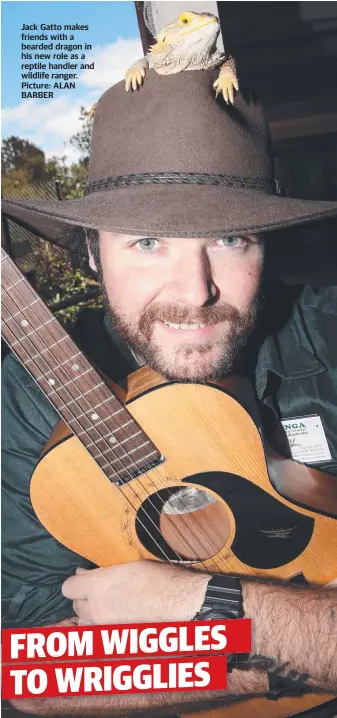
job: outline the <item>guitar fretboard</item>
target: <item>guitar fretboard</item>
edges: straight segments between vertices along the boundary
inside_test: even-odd
[[[69,427],[81,441],[110,480],[123,483],[160,462],[160,453],[127,410],[112,393],[110,389],[28,282],[2,248],[2,334],[9,345]]]

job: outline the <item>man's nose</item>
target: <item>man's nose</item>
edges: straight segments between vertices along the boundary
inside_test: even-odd
[[[205,252],[196,254],[188,254],[178,260],[172,268],[166,283],[166,291],[168,295],[176,301],[186,306],[195,307],[199,307],[203,306],[216,296],[217,292],[216,287],[213,281],[209,260]]]

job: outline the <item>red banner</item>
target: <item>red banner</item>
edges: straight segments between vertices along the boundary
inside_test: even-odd
[[[221,690],[226,688],[226,656],[193,657],[192,658],[127,660],[70,663],[3,665],[3,699],[118,694],[209,690]]]
[[[147,624],[131,624],[82,627],[56,627],[17,629],[5,629],[2,633],[3,662],[36,662],[49,660],[53,661],[71,659],[100,659],[125,657],[179,655],[251,652],[251,619],[234,619],[221,622],[217,621],[197,621]]]

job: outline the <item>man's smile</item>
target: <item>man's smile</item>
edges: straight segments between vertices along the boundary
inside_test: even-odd
[[[176,323],[163,320],[157,320],[156,324],[160,326],[162,331],[173,338],[174,336],[188,342],[189,341],[194,342],[208,339],[215,334],[220,326],[220,322],[208,324],[197,322],[185,323],[187,322],[180,323]]]

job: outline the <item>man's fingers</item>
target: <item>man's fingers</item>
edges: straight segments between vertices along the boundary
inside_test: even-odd
[[[62,585],[62,593],[66,598],[74,600],[83,599],[84,601],[87,597],[88,591],[89,590],[90,576],[91,572],[89,571],[81,574],[69,577]]]
[[[86,569],[82,568],[84,567],[78,567],[76,570],[76,575],[84,573],[86,573],[90,570]]]
[[[74,601],[73,602],[73,608],[76,615],[81,619],[89,619],[90,621],[90,617],[88,607],[88,601],[84,600],[76,600]]]

